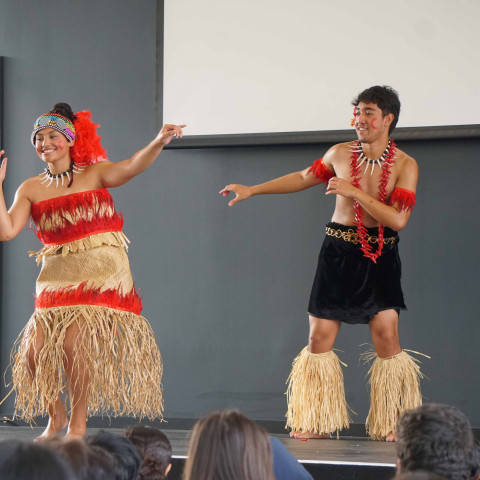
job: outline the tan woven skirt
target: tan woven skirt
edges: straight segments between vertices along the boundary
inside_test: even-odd
[[[140,314],[142,301],[135,292],[127,255],[121,241],[103,242],[101,238],[94,239],[90,238],[80,246],[75,241],[66,248],[46,249],[39,253],[42,259],[42,268],[37,281],[35,312],[18,338],[12,351],[13,387],[16,393],[15,414],[29,422],[39,415],[44,415],[58,397],[68,391],[64,369],[65,359],[65,339],[68,332],[75,331],[73,355],[75,364],[86,373],[86,387],[90,415],[105,414],[114,416],[125,415],[153,418],[163,418],[163,400],[161,384],[163,369],[161,356],[150,325]],[[33,378],[27,360],[28,354],[35,351],[35,374]]]

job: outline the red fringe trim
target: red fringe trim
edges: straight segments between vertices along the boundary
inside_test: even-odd
[[[101,288],[93,289],[88,287],[88,282],[83,282],[76,287],[67,287],[53,291],[44,290],[35,298],[35,310],[46,308],[50,308],[63,306],[88,305],[102,306],[129,312],[139,315],[142,310],[142,301],[138,294],[133,288],[128,294],[123,294],[120,288],[101,291]]]
[[[74,122],[76,137],[75,143],[71,150],[71,156],[77,164],[90,165],[106,159],[107,151],[101,146],[101,137],[97,135],[97,128],[101,125],[97,125],[91,121],[91,113],[88,111],[80,111],[75,114],[77,118]]]
[[[115,211],[113,199],[107,189],[101,189],[87,192],[81,192],[53,198],[45,201],[37,202],[32,205],[32,219],[38,229],[34,232],[40,240],[46,246],[62,244],[83,238],[94,234],[115,231],[121,231],[123,226],[123,216]],[[59,216],[63,225],[47,230],[42,226],[53,217],[58,221]],[[105,214],[106,207],[114,213],[110,216]],[[68,216],[61,214],[68,212]]]
[[[308,172],[312,172],[319,181],[319,183],[326,183],[335,175],[325,165],[322,157],[313,163]]]
[[[401,188],[395,188],[391,195],[389,204],[392,206],[396,204],[399,210],[400,211],[405,210],[407,211],[412,210],[416,203],[416,197],[415,193],[409,190]]]

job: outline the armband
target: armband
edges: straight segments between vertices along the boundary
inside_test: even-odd
[[[409,190],[401,188],[395,188],[391,195],[389,205],[393,206],[395,203],[400,211],[404,210],[409,211],[407,210],[412,210],[416,202],[416,197],[415,193]]]
[[[309,174],[311,171],[315,176],[318,179],[319,183],[327,183],[334,175],[323,162],[323,158],[320,158],[313,163],[309,170]]]

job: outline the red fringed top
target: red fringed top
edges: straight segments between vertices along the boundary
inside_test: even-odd
[[[313,173],[320,183],[327,183],[335,174],[331,172],[328,168],[324,163],[323,158],[320,158],[313,163],[308,171]]]
[[[396,187],[391,195],[389,204],[392,206],[396,204],[399,210],[400,211],[404,210],[409,211],[407,210],[412,210],[415,205],[416,201],[416,197],[415,193],[409,190]]]
[[[113,199],[107,189],[100,189],[91,191],[76,193],[57,197],[47,200],[33,203],[31,216],[36,228],[35,232],[42,243],[46,246],[58,245],[74,241],[95,234],[121,231],[123,226],[123,216],[115,210]]]

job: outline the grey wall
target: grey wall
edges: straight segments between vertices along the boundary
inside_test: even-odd
[[[256,197],[230,209],[217,193],[227,182],[256,183],[302,168],[323,154],[329,145],[176,150],[165,150],[152,169],[112,193],[125,217],[125,232],[132,242],[130,256],[133,273],[144,300],[144,314],[152,323],[165,363],[166,417],[197,417],[213,409],[236,406],[255,419],[282,420],[285,410],[284,384],[293,358],[306,343],[308,331],[306,306],[325,223],[330,219],[334,199],[324,196],[321,187],[293,195]],[[10,161],[5,190],[8,205],[22,179],[40,173],[41,167],[28,140],[33,120],[57,101],[68,101],[76,109],[92,109],[112,161],[126,158],[155,135],[155,1],[37,1],[34,11],[28,1],[0,1],[0,54],[5,56],[5,145]],[[404,290],[409,310],[401,314],[400,329],[403,346],[432,356],[422,364],[428,378],[423,384],[425,399],[455,404],[467,413],[475,426],[480,426],[479,393],[480,368],[477,359],[480,256],[478,246],[480,192],[476,182],[480,175],[480,139],[401,142],[400,147],[416,158],[420,166],[418,203],[407,229],[401,233],[400,247],[404,269]],[[11,345],[31,313],[37,268],[26,252],[40,247],[33,233],[26,231],[2,248],[1,342],[1,371],[5,370]],[[342,360],[348,364],[345,374],[348,402],[358,414],[354,422],[363,423],[369,406],[365,377],[367,366],[359,365],[359,355],[370,340],[366,326],[343,326],[337,343]],[[4,413],[13,411],[10,399],[1,408]]]

